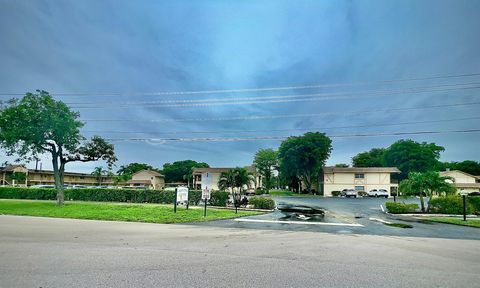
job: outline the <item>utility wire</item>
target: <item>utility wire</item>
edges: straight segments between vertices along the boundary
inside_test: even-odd
[[[82,132],[91,133],[102,133],[125,134],[139,134],[162,135],[190,134],[236,134],[253,133],[276,132],[310,131],[321,130],[342,129],[355,128],[376,127],[395,126],[404,125],[421,124],[432,123],[449,122],[480,119],[480,117],[469,117],[465,118],[447,119],[433,120],[421,121],[403,122],[383,124],[369,124],[346,126],[313,127],[307,128],[276,129],[250,130],[239,130],[207,131],[172,131],[168,132],[156,131],[147,132],[131,131],[113,131],[105,130],[107,131],[99,130],[95,131],[91,130],[85,130]]]
[[[389,95],[402,94],[409,94],[435,92],[443,92],[470,89],[476,89],[480,88],[480,82],[475,82],[471,83],[460,83],[418,87],[405,88],[385,90],[375,90],[356,92],[315,93],[311,94],[280,95],[268,96],[237,97],[233,98],[198,99],[165,100],[153,101],[116,102],[113,107],[111,102],[70,102],[64,103],[74,108],[93,108],[97,109],[110,108],[129,108],[133,106],[152,106],[159,107],[192,106],[198,106],[197,104],[211,103],[219,105],[232,103],[258,100],[263,101],[284,99],[307,98],[312,97],[321,100],[354,98],[355,97],[364,95],[373,97],[376,95],[384,95],[388,93]],[[440,87],[450,87],[452,88],[436,89]],[[108,104],[107,107],[98,105],[105,105]],[[468,85],[478,85],[476,86],[466,86]]]
[[[297,86],[270,87],[264,88],[250,88],[215,90],[180,91],[143,92],[65,92],[53,93],[50,95],[67,97],[88,96],[105,97],[128,96],[151,96],[174,95],[210,94],[233,93],[256,92],[272,91],[289,90],[308,89],[332,87],[346,87],[351,86],[373,84],[405,82],[426,80],[445,79],[480,76],[480,73],[471,73],[467,74],[447,75],[439,75],[411,78],[393,79],[355,82],[345,83],[329,83],[309,85]],[[22,96],[26,93],[14,93],[2,92],[0,95],[9,96]]]
[[[260,115],[250,116],[228,117],[206,118],[187,118],[165,119],[152,119],[148,120],[138,119],[86,119],[80,120],[86,122],[142,122],[146,123],[173,122],[189,122],[212,121],[227,121],[250,120],[282,119],[291,118],[316,117],[330,115],[344,115],[364,113],[371,113],[372,111],[379,112],[386,112],[403,111],[416,110],[431,109],[451,107],[457,107],[479,105],[480,102],[470,102],[466,103],[462,103],[444,104],[424,106],[397,108],[375,109],[348,111],[324,112],[320,113],[300,114],[291,114],[287,115],[283,114],[271,115]]]
[[[247,141],[270,140],[283,140],[289,138],[286,136],[260,136],[258,137],[232,137],[228,138],[220,137],[191,138],[111,138],[106,140],[114,142],[131,141],[158,142],[162,143],[169,142],[194,142],[217,141]],[[392,136],[414,135],[431,134],[438,134],[461,133],[476,133],[480,132],[480,129],[467,129],[465,130],[457,130],[435,131],[421,131],[405,132],[383,133],[354,134],[327,135],[328,137],[335,138],[369,137]]]

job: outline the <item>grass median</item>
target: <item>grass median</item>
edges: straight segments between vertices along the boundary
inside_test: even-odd
[[[463,221],[463,218],[443,217],[428,217],[428,218],[424,220],[435,222],[450,224],[465,226],[480,228],[480,218],[467,218],[467,221]]]
[[[207,217],[203,217],[204,212],[203,207],[191,207],[187,210],[182,206],[177,207],[177,213],[173,213],[173,205],[153,204],[110,203],[90,202],[66,202],[64,207],[57,207],[54,201],[19,200],[0,200],[0,214],[9,215],[34,216],[47,217],[98,220],[121,221],[137,222],[158,223],[175,223],[198,222],[233,218],[260,214],[259,212],[249,211],[238,211],[238,215],[232,210],[207,208]]]

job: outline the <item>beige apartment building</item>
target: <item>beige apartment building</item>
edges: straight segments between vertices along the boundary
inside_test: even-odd
[[[44,185],[54,185],[55,181],[54,180],[53,171],[47,170],[42,170],[28,169],[21,165],[8,165],[8,166],[0,168],[1,177],[1,185],[16,185],[21,186]],[[90,174],[71,172],[64,172],[64,184],[71,185],[82,185],[86,186],[107,185],[113,185],[113,177],[107,176],[103,176],[99,178]],[[12,179],[12,173],[24,173],[26,178],[25,181],[17,181]]]
[[[363,168],[359,167],[348,168],[334,167],[324,167],[324,196],[328,197],[332,196],[332,191],[340,191],[344,189],[354,189],[358,191],[363,191],[367,192],[373,189],[384,189],[390,192],[390,193],[398,191],[398,181],[392,176],[401,172],[395,167],[368,167]]]
[[[220,176],[222,172],[227,172],[233,168],[194,168],[193,173],[193,187],[198,190],[202,190],[207,189],[215,191],[219,191],[218,185],[219,179],[220,181]],[[257,174],[255,168],[252,166],[248,166],[243,168],[247,169],[246,170],[254,175],[255,181],[252,180],[248,186],[243,188],[247,189],[255,189],[262,186],[262,181],[261,176]]]
[[[132,175],[132,179],[127,182],[131,187],[136,187],[134,186],[142,187],[142,186],[148,189],[152,189],[159,190],[164,189],[165,185],[164,175],[161,174],[155,171],[149,170],[142,170],[137,172]]]
[[[480,191],[480,176],[475,176],[464,172],[459,170],[448,170],[446,171],[439,172],[440,175],[446,177],[452,177],[454,181],[448,180],[446,181],[453,184],[457,188],[457,192],[466,192],[468,193],[476,191]]]

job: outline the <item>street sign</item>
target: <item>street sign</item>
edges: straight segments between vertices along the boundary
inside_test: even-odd
[[[188,188],[186,187],[178,187],[177,190],[177,203],[187,203],[188,201]]]
[[[207,189],[209,188],[207,188],[203,190],[202,193],[202,199],[205,200],[210,200],[211,196],[211,194],[209,190]]]

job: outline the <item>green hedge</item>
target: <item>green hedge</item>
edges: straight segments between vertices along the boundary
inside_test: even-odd
[[[368,195],[368,193],[364,191],[359,191],[358,194],[359,197],[364,197]]]
[[[434,198],[430,201],[431,213],[448,214],[459,214],[457,215],[463,214],[463,201],[462,197],[456,196],[450,196],[446,197],[442,197]],[[475,206],[476,205],[480,204],[480,202],[472,197],[467,197],[468,200],[466,204],[466,211],[469,215],[475,211]],[[472,205],[472,201],[476,204]]]
[[[341,191],[332,191],[331,193],[333,197],[339,197],[341,195]]]
[[[480,215],[480,196],[470,196],[466,198],[468,203],[472,206],[474,215],[475,214]]]
[[[175,192],[171,191],[136,189],[113,189],[84,188],[80,189],[65,189],[65,199],[75,201],[119,202],[148,203],[154,203],[173,204]],[[56,190],[45,188],[28,188],[6,187],[0,187],[0,198],[7,199],[19,199],[42,200],[56,200]],[[189,190],[189,204],[198,205],[201,199],[201,191],[197,190]],[[225,196],[214,191],[210,202],[224,204],[219,206],[226,206]],[[228,198],[228,193],[224,192],[219,193],[226,193]]]
[[[216,191],[215,192],[211,192],[211,199],[209,200],[209,204],[213,206],[219,206],[223,207],[226,206],[227,203],[229,198],[229,194],[228,192]]]
[[[254,196],[256,197],[251,197],[249,200],[249,204],[253,205],[255,209],[270,209],[270,210],[275,208],[275,203],[273,199],[268,197],[264,197]]]
[[[258,195],[268,194],[267,190],[263,188],[260,187],[256,189],[255,194]]]
[[[411,213],[416,212],[419,208],[418,204],[413,203],[411,204],[402,203],[398,202],[386,202],[385,204],[387,209],[389,213],[395,214],[404,213]]]

